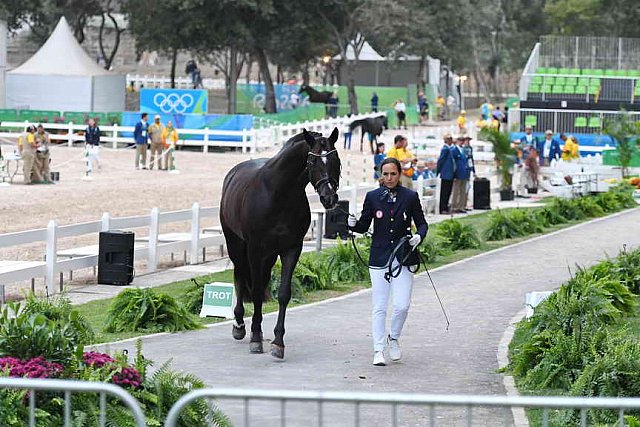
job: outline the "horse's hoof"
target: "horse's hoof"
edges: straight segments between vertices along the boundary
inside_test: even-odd
[[[264,352],[263,347],[263,343],[261,342],[250,342],[250,353],[255,354],[260,354]]]
[[[232,335],[235,340],[243,340],[246,335],[246,329],[244,325],[244,324],[240,326],[239,327],[235,325],[232,326]]]
[[[271,355],[276,358],[279,359],[284,359],[284,355],[285,347],[274,344],[271,344]]]

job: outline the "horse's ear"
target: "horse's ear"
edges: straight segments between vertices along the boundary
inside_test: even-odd
[[[303,135],[305,140],[309,146],[310,147],[312,147],[315,143],[315,138],[305,129],[303,129]]]
[[[332,147],[333,147],[338,138],[339,134],[338,128],[336,127],[335,127],[328,139],[329,142]]]

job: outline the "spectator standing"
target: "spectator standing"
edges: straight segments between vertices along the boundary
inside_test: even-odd
[[[394,102],[393,106],[396,113],[397,121],[397,128],[400,129],[403,125],[405,130],[407,129],[406,118],[406,105],[402,99],[398,99],[398,100]]]
[[[352,131],[350,127],[350,123],[345,121],[343,127],[343,131],[344,141],[343,148],[346,149],[351,149],[351,147]]]
[[[135,163],[135,168],[139,169],[142,163],[142,169],[147,169],[146,165],[146,161],[148,138],[148,113],[141,113],[141,119],[136,125],[134,129],[134,138],[136,146]]]
[[[163,144],[162,137],[162,133],[164,128],[161,122],[161,118],[158,114],[154,118],[154,123],[149,126],[148,132],[149,138],[151,142],[151,154],[149,166],[149,169],[153,170],[155,164],[157,161],[158,170],[162,170]]]
[[[529,192],[537,193],[537,191],[539,184],[538,176],[539,170],[538,154],[536,148],[530,148],[528,155],[524,162],[525,172],[525,183],[524,185],[527,190],[532,190]]]
[[[333,91],[326,104],[327,108],[327,112],[329,117],[332,118],[336,118],[337,116],[338,106],[339,100],[337,92]]]
[[[440,214],[450,214],[449,201],[452,190],[455,169],[456,165],[452,154],[451,147],[453,140],[452,136],[449,134],[444,134],[444,143],[437,161],[436,173],[441,179],[441,186],[439,208]]]
[[[418,92],[418,108],[420,120],[420,124],[424,124],[427,121],[428,117],[429,106],[427,100],[427,99],[423,91]]]
[[[579,146],[576,138],[571,135],[567,136],[563,133],[560,138],[564,143],[562,150],[562,160],[570,162],[579,159]]]
[[[464,137],[458,137],[455,144],[451,146],[452,155],[455,162],[455,167],[451,206],[451,211],[454,213],[466,213],[467,197],[467,185],[469,180],[470,174],[468,167],[468,160],[462,147],[464,143]]]
[[[413,166],[417,163],[417,159],[410,150],[407,149],[408,143],[407,138],[402,135],[396,135],[394,138],[394,147],[391,148],[387,154],[387,158],[395,158],[401,163],[401,171],[400,182],[402,186],[411,189],[413,188],[412,179],[414,171]]]
[[[164,170],[175,170],[174,161],[174,155],[175,149],[178,139],[178,134],[176,129],[174,128],[171,120],[168,120],[167,125],[162,132],[162,141],[164,150],[167,151],[168,149],[167,157]]]
[[[36,154],[35,167],[39,172],[43,183],[49,184],[54,183],[51,181],[50,166],[50,136],[45,130],[42,124],[38,124],[35,136],[36,146]]]
[[[372,92],[371,103],[371,111],[373,112],[377,112],[378,110],[378,104],[379,100],[378,96],[376,92]]]
[[[378,180],[382,178],[380,166],[382,162],[386,157],[385,148],[385,144],[381,142],[376,144],[376,151],[374,155],[374,179]]]
[[[36,163],[36,149],[35,128],[33,125],[29,125],[24,133],[19,137],[18,144],[18,148],[23,161],[23,171],[24,183],[28,185],[41,181],[40,170],[36,167],[34,167]]]
[[[458,128],[460,134],[465,134],[467,130],[466,126],[467,122],[466,116],[466,112],[465,110],[461,110],[458,117],[456,121]]]
[[[560,144],[558,140],[553,137],[553,131],[547,130],[545,133],[545,138],[538,143],[537,150],[539,156],[539,160],[540,166],[549,166],[552,160],[561,158],[561,153]]]
[[[519,140],[518,147],[519,153],[518,157],[525,161],[528,156],[531,149],[536,149],[539,143],[538,139],[532,132],[532,126],[525,126],[525,135]]]
[[[437,95],[439,96],[436,99],[436,103],[438,112],[438,116],[439,120],[444,120],[445,118],[445,110],[446,102],[445,98],[441,95]]]
[[[89,119],[87,127],[85,131],[85,144],[87,168],[86,169],[87,175],[93,171],[93,162],[95,161],[97,168],[101,169],[99,154],[99,148],[101,132],[94,119]]]

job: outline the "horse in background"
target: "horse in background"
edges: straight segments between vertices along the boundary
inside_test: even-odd
[[[332,91],[318,91],[314,89],[310,86],[305,84],[302,84],[299,90],[298,94],[305,92],[309,95],[309,101],[313,103],[320,103],[327,104],[332,95]]]
[[[360,151],[363,152],[363,142],[364,134],[367,133],[369,138],[371,153],[375,155],[375,146],[377,142],[377,138],[381,135],[384,129],[388,129],[388,120],[386,115],[370,118],[372,117],[356,120],[351,123],[349,127],[352,132],[356,128],[360,126],[361,130]]]
[[[304,188],[311,182],[325,209],[333,209],[337,204],[341,164],[335,145],[339,133],[336,127],[327,139],[319,133],[304,131],[288,140],[273,158],[244,161],[232,168],[224,179],[220,207],[220,220],[227,244],[229,256],[234,266],[234,278],[237,300],[234,310],[235,321],[232,328],[232,335],[238,341],[246,336],[243,302],[253,301],[254,311],[251,323],[250,353],[263,353],[262,306],[268,294],[272,269],[279,255],[282,264],[280,285],[278,291],[279,313],[274,331],[275,337],[271,345],[271,355],[279,359],[284,359],[284,325],[286,309],[291,297],[291,279],[302,250],[303,239],[309,228],[311,220],[309,202]]]

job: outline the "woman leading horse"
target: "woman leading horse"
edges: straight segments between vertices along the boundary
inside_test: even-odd
[[[318,133],[304,131],[287,141],[280,152],[270,159],[260,159],[245,161],[232,168],[224,179],[220,209],[220,218],[230,258],[234,265],[234,277],[237,301],[234,311],[235,320],[232,331],[234,338],[240,340],[246,336],[243,301],[253,301],[254,309],[251,325],[250,353],[263,353],[262,306],[267,296],[272,267],[279,255],[282,264],[281,281],[278,291],[279,313],[274,331],[275,337],[271,345],[271,355],[280,359],[284,358],[284,325],[286,309],[291,297],[291,279],[302,249],[303,239],[310,225],[310,209],[305,189],[310,182],[318,194],[323,207],[330,209],[337,205],[341,164],[335,146],[338,135],[337,127],[327,139]]]

